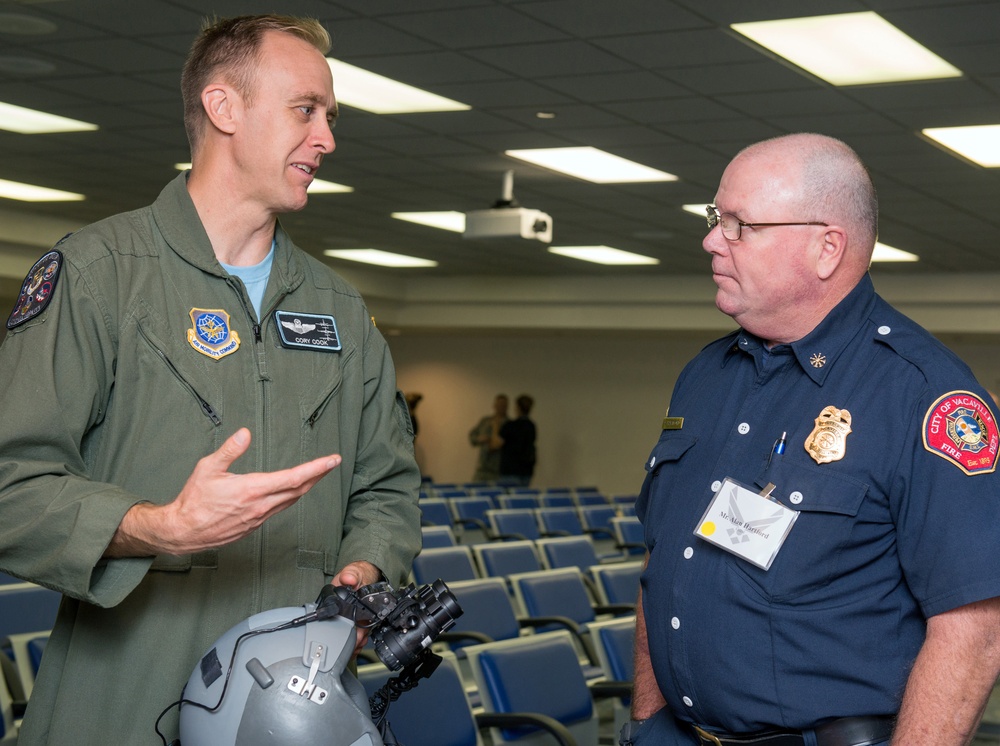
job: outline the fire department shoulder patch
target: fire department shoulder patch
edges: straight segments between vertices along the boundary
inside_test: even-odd
[[[1000,431],[991,410],[980,397],[968,391],[954,391],[941,396],[929,409],[925,417],[923,428],[923,443],[927,450],[953,463],[969,476],[995,471],[1000,441]]]
[[[6,322],[7,329],[11,330],[41,314],[51,301],[59,276],[64,257],[60,251],[53,249],[47,253],[33,265],[22,284],[18,299]]]

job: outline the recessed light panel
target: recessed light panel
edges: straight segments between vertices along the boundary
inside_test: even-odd
[[[391,114],[470,110],[470,106],[399,82],[332,58],[327,58],[333,77],[335,98],[339,103],[377,114]]]
[[[440,229],[461,233],[465,231],[466,218],[464,213],[453,211],[431,211],[427,212],[393,212],[390,217],[402,220]]]
[[[505,151],[506,155],[555,171],[596,183],[623,183],[677,181],[677,176],[614,155],[590,146],[574,147],[510,150]]]
[[[733,24],[732,29],[816,76],[836,86],[842,86],[959,77],[962,72],[871,11]]]
[[[963,157],[981,166],[991,168],[1000,167],[1000,125],[980,125],[976,126],[933,128],[921,130],[923,134]]]
[[[0,179],[0,198],[31,202],[83,201],[85,199],[84,195],[39,186]]]
[[[585,246],[549,247],[548,252],[571,258],[606,265],[651,265],[660,264],[658,259],[629,252],[606,246]]]
[[[404,268],[430,267],[439,266],[436,261],[429,260],[372,249],[350,249],[334,250],[324,250],[325,255],[335,258],[387,267]]]
[[[349,193],[354,191],[353,187],[319,179],[314,179],[307,189],[308,193],[316,194],[317,193]],[[189,162],[181,162],[173,164],[175,169],[181,171],[189,170],[193,165]]]
[[[23,134],[46,134],[98,130],[97,125],[6,103],[0,101],[0,129],[6,130]]]
[[[876,243],[872,258],[872,262],[914,262],[919,260],[918,256],[908,252],[880,243]]]

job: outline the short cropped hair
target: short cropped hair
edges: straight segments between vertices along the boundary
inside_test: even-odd
[[[184,109],[184,125],[192,152],[196,150],[201,139],[207,117],[201,102],[201,92],[219,74],[235,88],[248,103],[252,103],[260,60],[259,52],[266,32],[277,31],[288,33],[307,42],[326,56],[331,46],[331,39],[325,28],[315,19],[272,14],[208,20],[192,46],[182,72],[181,87]]]

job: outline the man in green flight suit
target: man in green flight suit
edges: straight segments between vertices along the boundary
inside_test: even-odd
[[[229,627],[259,611],[313,601],[325,581],[355,587],[381,579],[402,582],[420,545],[417,468],[413,458],[412,431],[387,347],[357,291],[292,243],[276,216],[303,208],[319,163],[335,148],[331,128],[338,112],[325,55],[330,37],[318,22],[277,15],[217,20],[196,39],[181,78],[193,167],[166,186],[154,205],[93,224],[66,239],[29,271],[0,352],[0,473],[0,569],[65,594],[20,733],[20,746],[155,743],[154,720],[174,701],[202,654]],[[168,738],[177,737],[176,709],[160,723]]]

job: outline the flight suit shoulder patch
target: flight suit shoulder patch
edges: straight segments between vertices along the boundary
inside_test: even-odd
[[[6,329],[12,330],[38,316],[45,310],[51,301],[63,264],[63,255],[60,251],[53,249],[40,258],[29,270],[21,288],[17,301],[6,322]]]

